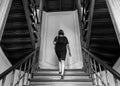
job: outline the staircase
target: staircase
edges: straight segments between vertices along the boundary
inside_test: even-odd
[[[112,21],[111,20],[110,14],[105,0],[95,0],[95,3],[93,16],[92,27],[91,31],[90,44],[90,51],[93,53],[106,63],[111,66],[113,66],[116,61],[119,57],[120,55],[119,50],[120,52],[120,47],[118,41],[113,25]]]
[[[56,69],[39,69],[37,72],[33,73],[32,78],[30,80],[30,86],[45,86],[43,85],[48,86],[93,86],[93,84],[92,79],[91,79],[89,74],[85,73],[82,69],[67,69],[65,70],[65,74],[64,79],[60,79],[61,77],[59,74],[58,70]]]
[[[26,21],[26,17],[24,11],[22,0],[13,0],[12,4],[8,17],[5,27],[1,42],[1,46],[8,59],[9,59],[12,64],[14,64],[23,58],[32,50],[32,46],[31,42],[30,35],[28,28],[27,22]]]
[[[44,6],[44,10],[49,11],[47,12],[58,11],[70,11],[75,10],[75,0],[46,0],[44,1],[46,6]]]

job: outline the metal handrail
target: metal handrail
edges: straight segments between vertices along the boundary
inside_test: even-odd
[[[89,45],[91,33],[92,20],[94,9],[95,0],[83,0],[82,5],[81,5],[83,10],[82,11],[82,18],[81,19],[83,20],[79,21],[83,23],[81,24],[83,24],[81,28],[83,33],[82,34],[83,38],[82,38],[85,43],[85,46],[88,47]],[[87,3],[87,7],[86,5]]]
[[[38,48],[36,49],[31,51],[30,54],[23,59],[18,62],[14,65],[2,73],[0,75],[0,81],[2,79],[8,74],[12,71],[19,67],[21,65],[25,63],[28,59],[32,58],[32,56],[34,53],[35,52],[40,48]]]
[[[34,50],[32,50],[30,54],[23,59],[16,63],[16,64],[9,68],[1,74],[0,75],[0,81],[1,81],[0,85],[3,86],[8,86],[6,85],[15,86],[19,86],[19,84],[22,84],[22,86],[25,85],[29,85],[30,83],[30,81],[28,79],[32,77],[32,74],[35,70],[35,66],[33,65],[35,65],[34,61],[34,57],[35,59],[37,55],[36,54],[39,48],[39,47]],[[12,77],[9,77],[10,76]]]
[[[113,74],[116,78],[120,80],[120,74],[115,70],[111,67],[105,63],[96,56],[86,49],[87,48],[82,47],[82,51],[83,50],[91,56],[88,56],[96,61],[106,69]]]

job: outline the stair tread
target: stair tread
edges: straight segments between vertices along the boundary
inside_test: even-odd
[[[90,50],[90,51],[95,53],[106,57],[106,56],[109,57],[115,57],[116,55],[117,54],[108,53],[104,53],[106,52],[102,51]]]
[[[8,42],[6,43],[18,42],[31,42],[30,38],[12,38],[10,39],[4,39],[3,38],[2,43]]]
[[[101,22],[99,23],[106,23],[104,22],[111,23],[111,19],[109,18],[102,18],[100,19],[93,19],[93,24],[99,22],[97,23]]]
[[[20,22],[25,22],[26,20],[25,14],[23,13],[13,13],[15,14],[11,13],[8,18],[7,21],[7,23],[11,23]]]
[[[45,86],[43,85],[48,86],[62,86],[60,85],[65,86],[93,86],[92,82],[49,82],[43,83],[45,82],[38,82],[40,83],[36,82],[35,83],[31,83],[31,85],[29,86]]]
[[[100,40],[102,40],[113,41],[118,39],[115,37],[91,37],[91,40],[97,40],[95,41]]]
[[[55,74],[54,72],[54,74],[48,73],[34,73],[33,76],[59,76],[59,74]],[[68,74],[65,73],[65,76],[89,76],[89,74],[85,73],[80,73]]]
[[[65,86],[99,86],[97,85],[85,84],[81,84],[73,83],[75,84],[72,83],[68,84],[70,83],[64,84],[66,83],[62,84],[47,84],[44,86],[62,86],[60,85]],[[29,86],[43,86],[43,84],[32,84]],[[29,85],[25,85],[23,86],[27,86]]]
[[[109,13],[108,9],[106,8],[102,8],[100,9],[96,9],[95,8],[94,13],[102,13],[100,12],[105,13]]]
[[[36,71],[58,71],[58,69],[39,69]],[[65,69],[65,71],[85,71],[82,69]]]
[[[6,34],[29,34],[29,31],[27,30],[20,30],[12,31],[11,30],[3,32]]]
[[[116,45],[111,44],[113,45],[106,44],[100,45],[102,44],[95,44],[91,43],[90,46],[92,48],[99,48],[106,49],[110,49],[114,50],[115,49],[119,49],[119,47],[120,46]],[[101,46],[102,46],[102,47],[101,48]]]
[[[20,46],[13,46],[5,47],[1,47],[4,48],[6,50],[20,50],[27,49],[31,49],[33,47],[30,45],[22,45]]]
[[[31,78],[33,79],[28,79],[32,82],[92,82],[92,79],[61,79],[63,80],[59,79],[45,79],[41,78],[37,79]]]
[[[23,13],[11,13],[8,18],[8,19],[11,18],[25,18],[25,14]]]
[[[97,34],[95,33],[99,34],[103,34],[105,33],[108,34],[115,34],[115,30],[112,28],[101,28],[103,29],[98,28],[96,29],[92,29],[92,32],[90,33]]]
[[[94,6],[95,6],[94,9],[96,9],[107,8],[107,6],[105,2],[98,2],[100,3],[96,2]]]

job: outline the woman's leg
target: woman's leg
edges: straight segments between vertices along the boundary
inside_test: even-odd
[[[60,60],[59,62],[59,74],[61,74],[62,70],[62,64]]]
[[[61,71],[62,69],[61,73],[62,77],[64,75],[65,63],[65,61],[63,60],[61,60],[62,66],[62,67]]]
[[[59,67],[58,70],[59,68],[59,74],[61,74],[62,70],[62,65],[61,60],[60,56],[61,57],[60,51],[56,49],[55,51],[59,61],[59,65],[58,63]]]

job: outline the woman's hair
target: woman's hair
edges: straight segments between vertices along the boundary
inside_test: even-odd
[[[64,35],[64,31],[63,30],[59,30],[58,33],[58,35]]]

